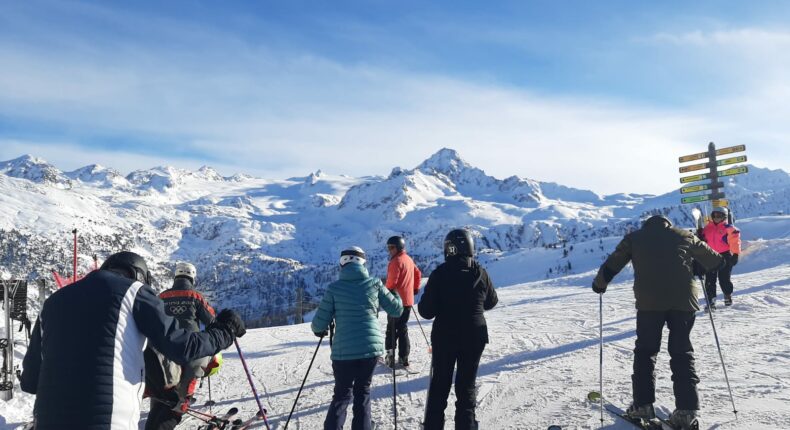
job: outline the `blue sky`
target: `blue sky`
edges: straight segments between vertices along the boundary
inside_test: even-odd
[[[0,160],[31,152],[66,170],[97,162],[125,171],[165,164],[194,168],[207,163],[225,174],[243,172],[271,178],[304,175],[317,169],[352,175],[386,175],[393,166],[412,167],[443,146],[455,148],[471,163],[498,177],[516,175],[609,193],[624,191],[662,193],[677,187],[677,156],[703,150],[711,139],[721,146],[747,144],[750,160],[760,166],[789,170],[790,156],[786,142],[790,126],[790,2],[600,2],[578,1],[450,2],[314,2],[292,1],[238,2],[0,2]]]

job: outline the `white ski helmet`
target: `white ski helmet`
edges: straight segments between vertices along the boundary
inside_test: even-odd
[[[194,265],[190,263],[186,262],[178,262],[175,269],[174,273],[174,277],[184,276],[190,278],[194,282],[196,279],[196,269]]]
[[[364,251],[362,248],[355,246],[351,246],[341,252],[341,256],[339,262],[341,267],[349,263],[353,263],[361,265],[364,265],[366,261],[366,256]]]
[[[721,213],[726,217],[727,217],[728,213],[728,209],[725,207],[720,206],[718,207],[714,207],[711,214],[716,212]]]

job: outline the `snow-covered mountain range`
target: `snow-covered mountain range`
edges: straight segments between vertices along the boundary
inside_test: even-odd
[[[372,274],[384,275],[386,262],[385,240],[394,233],[405,236],[411,254],[427,274],[441,259],[441,244],[446,232],[458,226],[474,230],[483,261],[501,285],[591,270],[613,247],[616,240],[648,214],[665,213],[678,225],[691,225],[690,206],[681,206],[678,190],[659,196],[636,194],[599,195],[593,192],[514,176],[504,179],[494,178],[462,159],[456,151],[444,148],[413,169],[394,168],[388,176],[358,178],[332,175],[319,171],[306,176],[279,180],[267,180],[240,174],[225,178],[208,166],[194,172],[167,166],[132,172],[125,176],[113,169],[93,164],[67,173],[32,155],[0,163],[0,270],[18,278],[50,277],[51,270],[70,275],[71,229],[77,228],[80,235],[80,271],[90,270],[94,253],[101,258],[121,249],[133,249],[147,258],[161,288],[169,287],[169,272],[179,260],[193,261],[198,267],[199,286],[219,308],[232,306],[240,310],[252,326],[292,322],[298,288],[304,288],[305,310],[318,299],[321,289],[336,276],[336,260],[342,247],[354,244],[367,249]],[[790,213],[790,174],[751,166],[749,174],[726,178],[726,193],[738,218]]]

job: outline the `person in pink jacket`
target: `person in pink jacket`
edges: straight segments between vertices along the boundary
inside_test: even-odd
[[[422,273],[405,251],[405,240],[399,236],[393,236],[388,239],[387,246],[390,259],[387,275],[386,284],[387,289],[397,292],[403,303],[404,310],[401,316],[397,318],[388,318],[385,341],[385,346],[387,353],[385,359],[387,366],[395,367],[395,348],[398,347],[399,364],[405,367],[409,366],[410,343],[407,325],[414,302],[414,298],[419,292]]]
[[[730,279],[732,269],[738,262],[741,249],[740,231],[733,225],[728,223],[728,209],[724,207],[715,207],[711,215],[711,220],[702,231],[703,238],[712,249],[720,254],[725,260],[725,264],[719,269],[706,274],[705,285],[707,296],[710,301],[707,309],[715,309],[716,289],[718,280],[724,295],[725,306],[730,306],[732,302],[733,284]]]

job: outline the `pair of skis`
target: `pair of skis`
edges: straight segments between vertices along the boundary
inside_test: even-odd
[[[674,425],[669,421],[668,417],[662,416],[657,413],[655,419],[644,419],[632,417],[620,408],[611,403],[598,392],[593,391],[587,394],[587,400],[595,404],[597,404],[602,401],[606,411],[633,425],[635,427],[645,430],[699,430],[699,422],[695,419],[690,426],[681,428]]]
[[[246,430],[253,424],[263,419],[260,412],[253,417],[246,420],[235,419],[239,411],[237,407],[232,407],[224,414],[220,416],[214,416],[205,420],[207,425],[200,428],[202,430]]]

